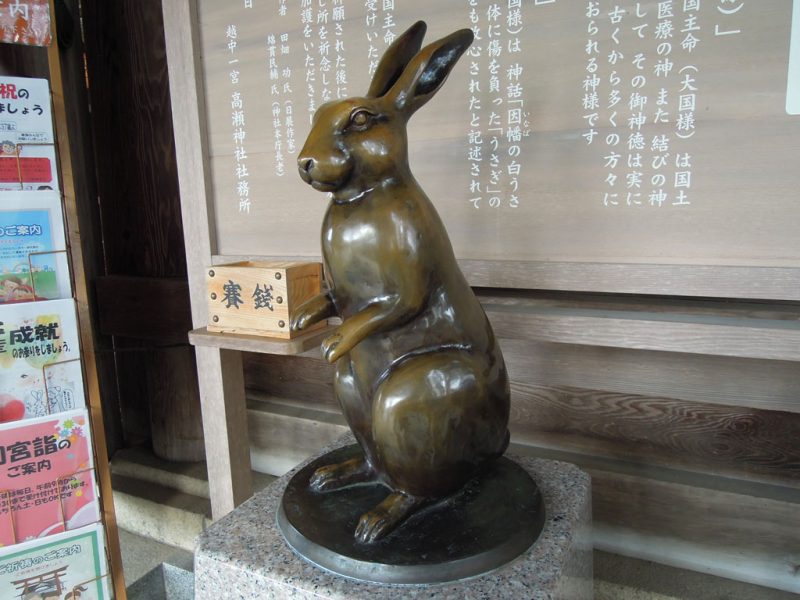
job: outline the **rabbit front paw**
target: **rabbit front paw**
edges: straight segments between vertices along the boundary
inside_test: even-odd
[[[331,316],[335,313],[335,307],[332,300],[328,294],[320,294],[307,300],[299,306],[290,321],[290,329],[297,331],[302,330],[318,322]]]
[[[343,338],[342,334],[336,331],[325,339],[322,343],[322,350],[324,358],[330,363],[334,362],[344,354],[346,353],[346,349],[342,345]]]
[[[290,326],[291,330],[299,331],[303,329],[311,324],[312,314],[307,311],[302,311],[293,316],[290,322]]]

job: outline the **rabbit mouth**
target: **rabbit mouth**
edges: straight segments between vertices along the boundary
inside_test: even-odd
[[[330,183],[322,181],[316,180],[311,180],[308,182],[315,190],[325,192],[330,192],[334,191],[340,187],[338,183]]]
[[[306,183],[310,185],[316,190],[324,192],[332,192],[339,188],[341,184],[339,181],[334,182],[321,180],[313,177],[309,169],[300,168],[299,173],[302,180]]]

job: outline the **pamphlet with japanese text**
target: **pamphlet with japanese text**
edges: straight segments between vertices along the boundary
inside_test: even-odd
[[[12,43],[37,46],[48,46],[52,43],[51,20],[48,0],[8,0],[0,11],[0,41],[7,43]]]
[[[3,109],[0,113],[0,139],[9,141],[15,144],[24,144],[37,143],[54,144],[53,123],[48,79],[36,78],[11,77],[3,75],[0,79],[0,105]]]
[[[7,599],[31,599],[46,598],[72,600],[105,600],[111,598],[103,530],[99,523],[76,530],[6,548],[0,549],[0,597]]]
[[[85,409],[14,423],[0,424],[0,547],[78,528],[99,521],[99,509],[94,476],[94,465],[88,414]]]
[[[7,192],[0,193],[0,304],[72,297],[60,199],[58,192]]]
[[[47,79],[0,76],[0,190],[58,190],[57,164],[55,157],[54,136],[49,85]]]
[[[0,190],[31,191],[59,190],[54,145],[48,144],[22,145],[14,146],[4,139],[0,148]]]
[[[0,304],[0,423],[45,416],[85,407],[85,401],[75,307],[72,298],[47,301],[10,304]]]

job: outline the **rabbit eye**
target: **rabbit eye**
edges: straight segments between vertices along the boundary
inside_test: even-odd
[[[350,124],[356,128],[363,128],[369,123],[372,116],[370,112],[365,109],[357,109],[351,114],[350,119]]]

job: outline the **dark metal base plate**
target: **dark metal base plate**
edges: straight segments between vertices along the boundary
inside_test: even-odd
[[[503,566],[527,550],[537,539],[544,525],[545,512],[541,494],[535,482],[523,468],[507,458],[497,459],[455,495],[414,515],[386,538],[370,544],[356,543],[354,532],[360,516],[378,505],[390,491],[381,485],[360,485],[333,492],[315,493],[309,489],[309,479],[318,467],[343,461],[361,452],[356,444],[329,452],[300,470],[288,483],[278,513],[278,525],[291,548],[303,558],[333,573],[360,580],[380,583],[411,584],[442,583],[480,575]]]

